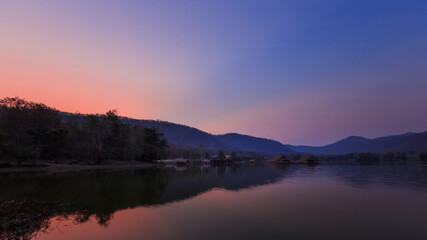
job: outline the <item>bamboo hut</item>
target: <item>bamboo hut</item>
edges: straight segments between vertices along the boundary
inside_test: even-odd
[[[319,162],[315,156],[311,155],[305,155],[300,158],[300,159],[293,162],[291,163],[300,164],[318,164]]]
[[[267,161],[273,163],[286,164],[290,164],[290,160],[283,154],[279,155],[277,155],[273,157],[269,160]]]

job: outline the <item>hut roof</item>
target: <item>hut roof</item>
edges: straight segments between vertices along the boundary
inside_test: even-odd
[[[317,160],[315,156],[311,155],[306,155],[302,156],[299,160],[296,161],[299,163],[306,163],[310,161],[314,161],[317,162]]]
[[[304,157],[303,155],[301,159],[305,160],[314,159],[316,158],[312,155],[304,155]]]
[[[282,154],[281,155],[277,155],[272,157],[269,161],[270,162],[276,162],[280,160],[288,160],[286,156]]]

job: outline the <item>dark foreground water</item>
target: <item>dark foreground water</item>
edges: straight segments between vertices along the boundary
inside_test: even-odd
[[[29,225],[22,229],[12,223],[2,223],[6,231],[3,236],[16,235],[41,239],[184,239],[188,240],[197,239],[359,239],[427,239],[427,165],[411,164],[407,165],[377,165],[373,166],[347,165],[290,166],[286,167],[263,165],[258,166],[200,167],[185,169],[148,169],[117,171],[95,171],[61,174],[17,174],[0,176],[0,199],[7,208],[13,208],[17,216],[34,216],[30,224],[23,219],[17,223]]]

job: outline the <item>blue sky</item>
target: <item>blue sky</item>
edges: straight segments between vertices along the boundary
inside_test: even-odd
[[[3,53],[0,57],[3,68],[0,79],[9,83],[0,92],[2,96],[18,96],[41,101],[65,111],[102,112],[116,107],[122,115],[138,118],[153,118],[186,124],[214,133],[237,132],[275,139],[285,143],[323,145],[351,135],[361,135],[369,137],[426,130],[427,84],[427,1],[304,1],[75,1],[69,2],[47,1],[27,2],[5,1],[0,4],[0,49]]]

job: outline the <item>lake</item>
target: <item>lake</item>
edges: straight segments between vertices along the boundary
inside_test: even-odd
[[[427,165],[420,164],[392,165],[330,165],[304,166],[278,166],[261,164],[254,166],[236,166],[176,168],[153,168],[133,170],[103,170],[48,174],[0,174],[0,199],[3,205],[2,214],[13,214],[19,221],[13,222],[2,217],[3,237],[20,236],[25,238],[46,239],[188,239],[352,239],[427,239]]]

